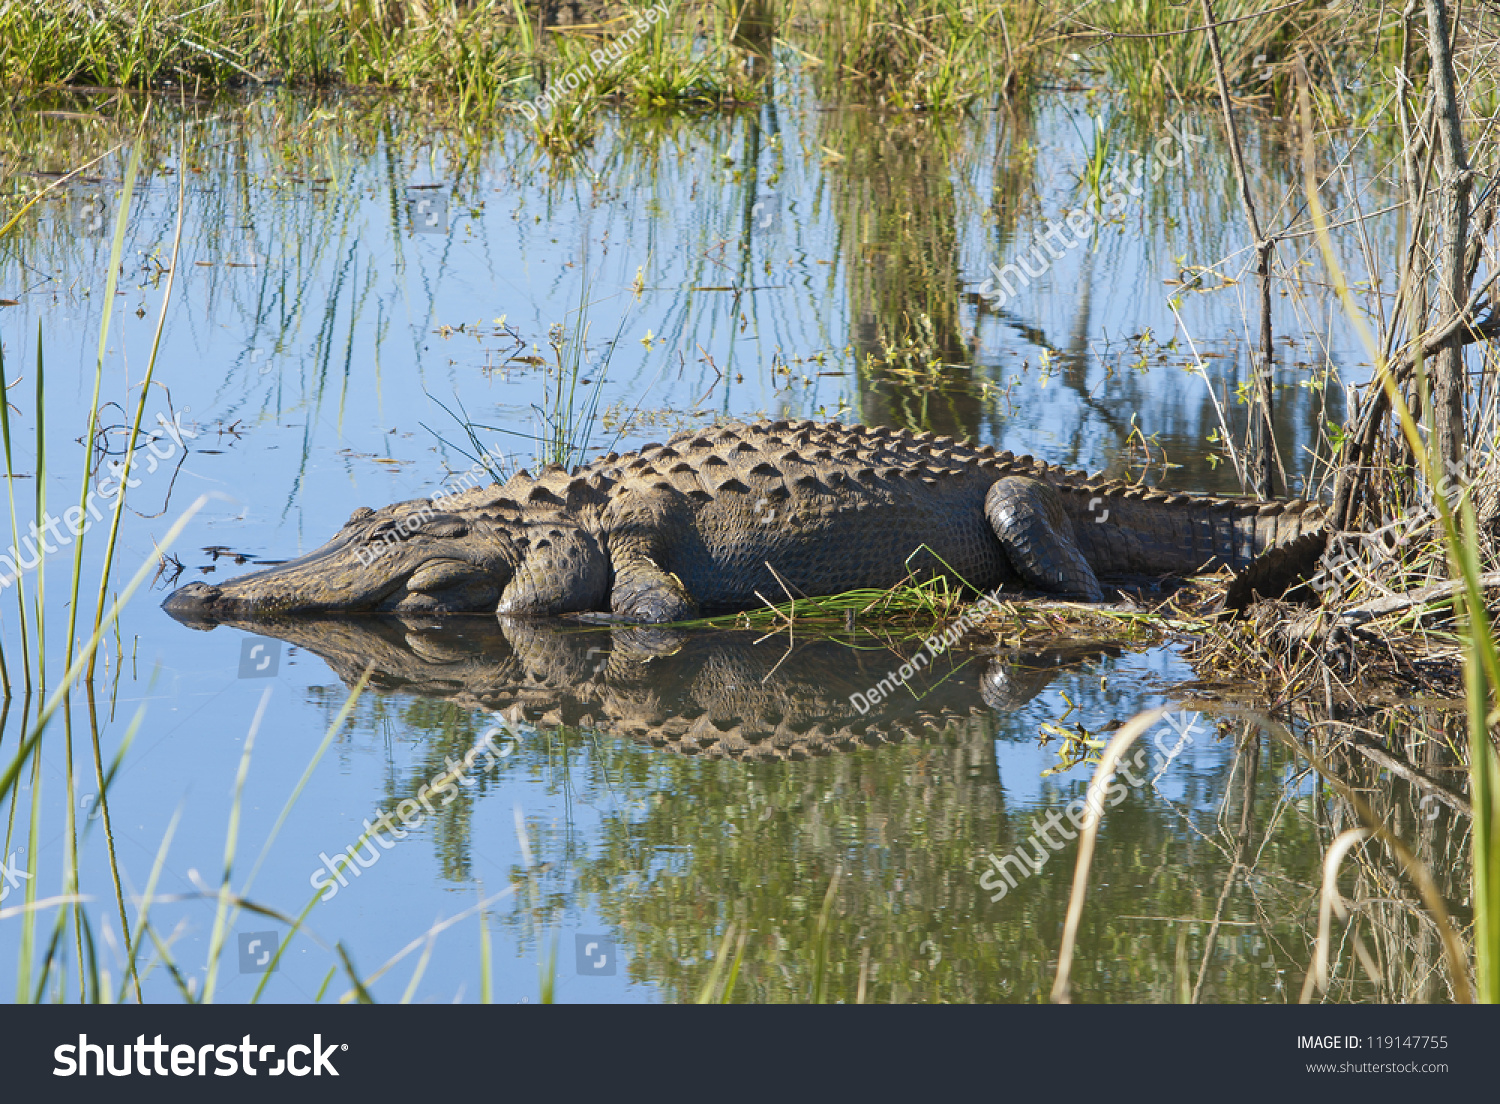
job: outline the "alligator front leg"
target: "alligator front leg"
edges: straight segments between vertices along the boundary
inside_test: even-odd
[[[609,543],[615,579],[610,598],[611,609],[616,615],[639,622],[660,623],[693,619],[697,616],[697,604],[678,577],[661,567],[651,541],[645,538],[619,535]]]
[[[552,524],[531,526],[527,531],[524,556],[501,595],[496,612],[501,616],[553,616],[561,613],[598,610],[608,591],[609,565],[603,548],[593,535],[575,527]]]
[[[998,479],[986,494],[985,513],[1013,567],[1026,582],[1040,589],[1097,602],[1104,598],[1097,577],[1077,545],[1072,523],[1056,488],[1043,481],[1019,475]]]

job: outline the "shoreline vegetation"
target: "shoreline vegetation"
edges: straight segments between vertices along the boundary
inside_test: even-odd
[[[1217,95],[1215,68],[1203,36],[1184,33],[1201,24],[1198,6],[1157,0],[1105,0],[1066,9],[1027,0],[924,0],[896,5],[869,0],[661,0],[627,3],[553,0],[162,0],[137,10],[116,0],[67,0],[54,4],[0,2],[0,84],[10,89],[48,87],[179,90],[196,96],[227,89],[273,85],[383,89],[420,94],[463,118],[524,109],[559,78],[588,72],[593,94],[647,109],[729,107],[773,93],[776,62],[816,69],[826,91],[844,99],[880,102],[899,110],[956,110],[994,93],[1011,94],[1058,83],[1111,85],[1146,110],[1172,99],[1210,101]],[[1262,8],[1249,0],[1227,0],[1218,9],[1223,67],[1235,96],[1268,102],[1286,97],[1295,47],[1312,47],[1319,70],[1337,66],[1355,39],[1385,40],[1390,33],[1376,12],[1331,13],[1312,0],[1277,7],[1272,17],[1248,19]]]

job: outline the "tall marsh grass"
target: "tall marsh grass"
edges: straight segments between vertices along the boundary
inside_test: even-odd
[[[140,7],[113,0],[74,0],[52,5],[13,0],[0,5],[0,85],[152,88],[170,84],[194,92],[278,82],[302,85],[376,87],[420,94],[441,114],[478,119],[536,98],[550,82],[585,70],[594,52],[628,40],[630,46],[588,81],[594,91],[535,121],[541,138],[557,148],[576,146],[569,134],[588,132],[589,112],[576,104],[611,96],[642,110],[730,107],[772,92],[779,67],[809,68],[826,95],[908,111],[959,110],[987,95],[1021,93],[1045,83],[1088,81],[1100,74],[1133,104],[1152,109],[1171,99],[1210,99],[1214,94],[1213,69],[1198,5],[1155,0],[1097,0],[1074,7],[1019,0],[664,0],[668,12],[638,41],[631,31],[647,1],[586,3],[578,25],[544,25],[545,5],[513,0],[162,0]],[[1375,32],[1378,14],[1342,9],[1336,19],[1313,1],[1263,17],[1252,0],[1226,0],[1217,9],[1228,69],[1238,95],[1286,94],[1283,64],[1300,47],[1338,64],[1357,27]]]

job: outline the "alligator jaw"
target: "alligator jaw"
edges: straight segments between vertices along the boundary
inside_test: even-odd
[[[385,599],[403,587],[411,572],[389,562],[378,572],[359,567],[346,542],[337,539],[325,547],[299,558],[215,585],[199,582],[188,583],[168,596],[161,607],[181,623],[205,630],[223,622],[242,621],[293,613],[358,612],[377,609]]]

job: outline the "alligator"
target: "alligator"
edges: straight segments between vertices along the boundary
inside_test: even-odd
[[[600,733],[649,749],[705,759],[784,763],[892,744],[939,739],[946,733],[984,725],[992,741],[995,717],[1022,709],[1063,671],[1120,651],[1110,645],[1081,645],[987,656],[958,647],[933,658],[897,693],[862,711],[851,701],[920,653],[922,642],[882,642],[863,633],[857,641],[813,637],[767,641],[757,632],[629,626],[578,629],[538,620],[378,614],[369,616],[305,615],[228,623],[231,627],[278,639],[319,656],[349,688],[364,678],[371,692],[449,701],[463,710],[497,715],[510,727],[564,725]]]
[[[207,623],[230,618],[324,612],[486,612],[515,617],[606,611],[623,620],[658,624],[755,606],[790,595],[814,597],[941,576],[983,593],[1011,583],[1095,603],[1105,598],[1100,576],[1183,576],[1224,568],[1242,570],[1264,553],[1324,527],[1324,507],[1304,500],[1265,501],[1159,491],[928,433],[834,423],[759,421],[685,432],[624,455],[611,453],[571,472],[558,465],[438,499],[415,499],[375,510],[361,506],[328,544],[302,557],[215,585],[193,582],[168,595],[163,607],[181,621]]]

